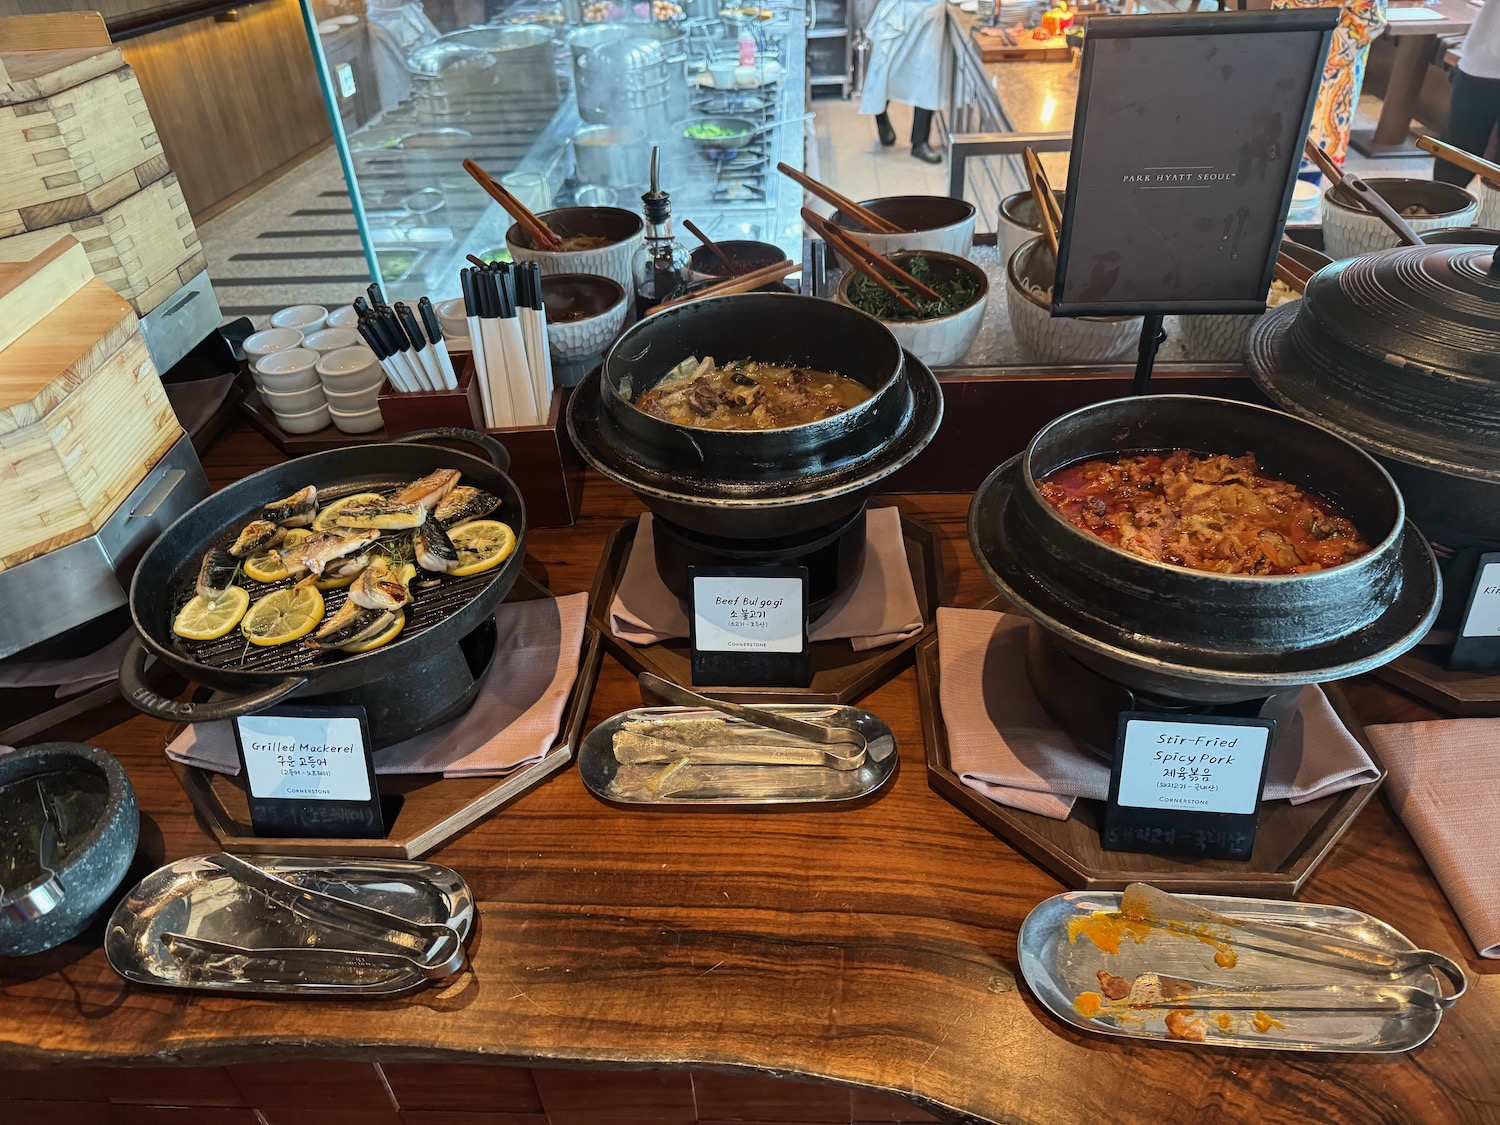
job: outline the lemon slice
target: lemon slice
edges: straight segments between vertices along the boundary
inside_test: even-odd
[[[451,576],[464,576],[482,572],[497,566],[511,555],[516,545],[516,537],[509,525],[493,520],[475,520],[460,526],[449,533],[450,540],[458,550],[460,566],[448,572]]]
[[[289,529],[280,547],[253,554],[244,561],[243,570],[248,577],[261,583],[274,583],[288,578],[292,575],[284,563],[284,557],[294,552],[311,537],[312,532],[304,528]]]
[[[363,492],[339,499],[320,510],[314,519],[312,525],[312,531],[325,531],[334,527],[340,512],[346,507],[353,504],[378,502],[387,499],[382,494],[371,492]]]
[[[320,577],[313,582],[313,586],[322,591],[330,591],[342,589],[351,585],[359,575],[359,570],[346,575],[324,578]]]
[[[249,595],[243,588],[231,585],[217,601],[210,601],[202,595],[195,595],[179,612],[173,622],[173,632],[186,639],[202,641],[217,639],[228,634],[243,617],[249,604]]]
[[[397,613],[394,624],[381,635],[359,644],[345,646],[343,651],[355,654],[365,653],[388,643],[400,634],[404,626],[406,614],[402,611]]]
[[[261,646],[273,646],[287,643],[307,635],[320,623],[324,615],[324,603],[321,593],[310,586],[278,590],[259,599],[244,616],[241,626],[242,633],[253,644]]]

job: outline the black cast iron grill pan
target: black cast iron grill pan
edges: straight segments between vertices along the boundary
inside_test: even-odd
[[[326,695],[396,677],[443,647],[455,644],[485,620],[511,589],[520,572],[525,548],[525,514],[520,493],[505,472],[510,458],[499,442],[468,430],[438,429],[411,433],[393,441],[308,455],[254,474],[223,489],[184,514],[147,550],[131,583],[130,608],[138,634],[122,659],[121,680],[126,697],[141,711],[167,721],[206,721],[248,714],[292,696]],[[318,487],[320,505],[360,491],[387,492],[440,468],[459,469],[462,481],[500,497],[501,507],[489,517],[506,523],[516,532],[518,543],[510,558],[490,571],[456,578],[417,573],[403,631],[395,640],[366,654],[317,653],[299,642],[264,647],[249,645],[237,628],[217,641],[190,642],[171,631],[173,617],[192,592],[203,555],[213,546],[230,543],[244,524],[259,516],[262,506],[312,483]],[[228,694],[208,703],[180,702],[163,697],[145,685],[143,675],[148,652],[186,678]],[[288,583],[260,584],[241,574],[236,580],[254,600]],[[461,441],[484,449],[489,461],[430,442]],[[335,613],[348,595],[346,589],[323,592],[326,616]]]

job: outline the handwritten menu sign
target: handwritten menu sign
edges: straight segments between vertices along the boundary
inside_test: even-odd
[[[276,836],[369,838],[385,835],[364,708],[285,705],[233,720],[252,824],[257,836]]]
[[[808,685],[812,676],[807,638],[806,592],[808,577],[807,567],[729,567],[696,566],[688,568],[691,592],[690,619],[694,685],[791,687]]]
[[[1276,725],[1272,720],[1218,716],[1168,716],[1152,712],[1123,712],[1120,716],[1108,803],[1101,838],[1105,850],[1246,859],[1252,850],[1269,749]]]
[[[1479,670],[1500,668],[1500,552],[1486,552],[1479,556],[1475,577],[1447,666],[1451,670]]]

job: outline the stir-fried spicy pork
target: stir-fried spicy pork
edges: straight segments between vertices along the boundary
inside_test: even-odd
[[[1285,575],[1319,570],[1345,563],[1371,550],[1354,525],[1328,502],[1291,483],[1259,473],[1255,456],[1206,455],[1178,449],[1169,453],[1130,453],[1111,460],[1095,459],[1073,463],[1038,482],[1043,497],[1076,527],[1144,558],[1194,569],[1240,575]]]
[[[634,401],[637,408],[648,414],[679,425],[713,429],[760,430],[802,425],[840,413],[870,398],[872,391],[861,382],[835,373],[803,367],[738,359],[717,367],[711,357],[700,360],[692,356]]]

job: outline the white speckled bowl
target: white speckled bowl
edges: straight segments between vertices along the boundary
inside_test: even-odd
[[[835,223],[848,230],[877,253],[888,257],[896,250],[926,250],[966,257],[972,246],[977,211],[973,205],[963,200],[945,196],[892,196],[876,199],[859,201],[861,206],[903,228],[902,233],[890,234],[871,233],[836,210],[831,217]]]
[[[1002,199],[999,210],[999,230],[1002,259],[1007,261],[1024,242],[1040,235],[1042,231],[1032,193],[1028,190],[1010,195]],[[1053,193],[1061,209],[1065,199],[1065,192],[1055,189]]]
[[[1472,186],[1470,190],[1477,197],[1478,207],[1474,225],[1492,229],[1500,229],[1500,187],[1480,177]]]
[[[1213,314],[1179,316],[1179,322],[1188,359],[1196,361],[1242,363],[1246,358],[1251,330],[1263,314],[1233,315]],[[1315,272],[1332,262],[1327,256],[1297,243],[1286,240],[1281,243],[1281,251]]]
[[[612,343],[623,327],[629,304],[626,290],[610,278],[580,274],[557,274],[544,277],[542,284],[544,307],[548,317],[547,327],[548,343],[555,362],[562,363],[576,362],[599,356]],[[588,316],[570,320],[553,320],[553,318],[586,311]]]
[[[1453,185],[1437,181],[1397,178],[1370,177],[1365,182],[1398,212],[1409,206],[1422,206],[1434,213],[1428,217],[1406,217],[1407,224],[1419,234],[1431,230],[1475,225],[1479,204],[1472,194]],[[1321,213],[1325,253],[1335,260],[1352,257],[1400,245],[1398,237],[1374,214],[1349,204],[1331,186],[1323,194]]]
[[[1050,291],[1055,273],[1054,259],[1040,237],[1025,242],[1007,262],[1007,310],[1018,347],[1029,360],[1047,364],[1113,363],[1123,360],[1136,349],[1141,329],[1141,317],[1051,317],[1049,301],[1022,286],[1023,280]]]
[[[590,274],[609,278],[617,283],[627,294],[633,291],[632,269],[635,257],[644,242],[644,219],[634,212],[618,208],[594,207],[574,207],[549,210],[538,215],[561,236],[596,235],[614,239],[609,244],[593,249],[573,251],[551,251],[534,249],[519,224],[514,224],[506,231],[506,244],[515,262],[537,262],[544,276],[563,274]]]
[[[989,289],[988,277],[982,268],[962,257],[931,251],[905,251],[888,256],[894,263],[905,268],[906,262],[919,253],[927,260],[939,278],[944,280],[958,273],[966,274],[978,283],[978,296],[970,305],[948,316],[916,321],[878,319],[896,338],[904,348],[928,366],[937,367],[951,365],[967,354],[979,332],[987,304]],[[848,290],[859,274],[849,270],[842,276],[834,298],[840,303],[855,307]]]

